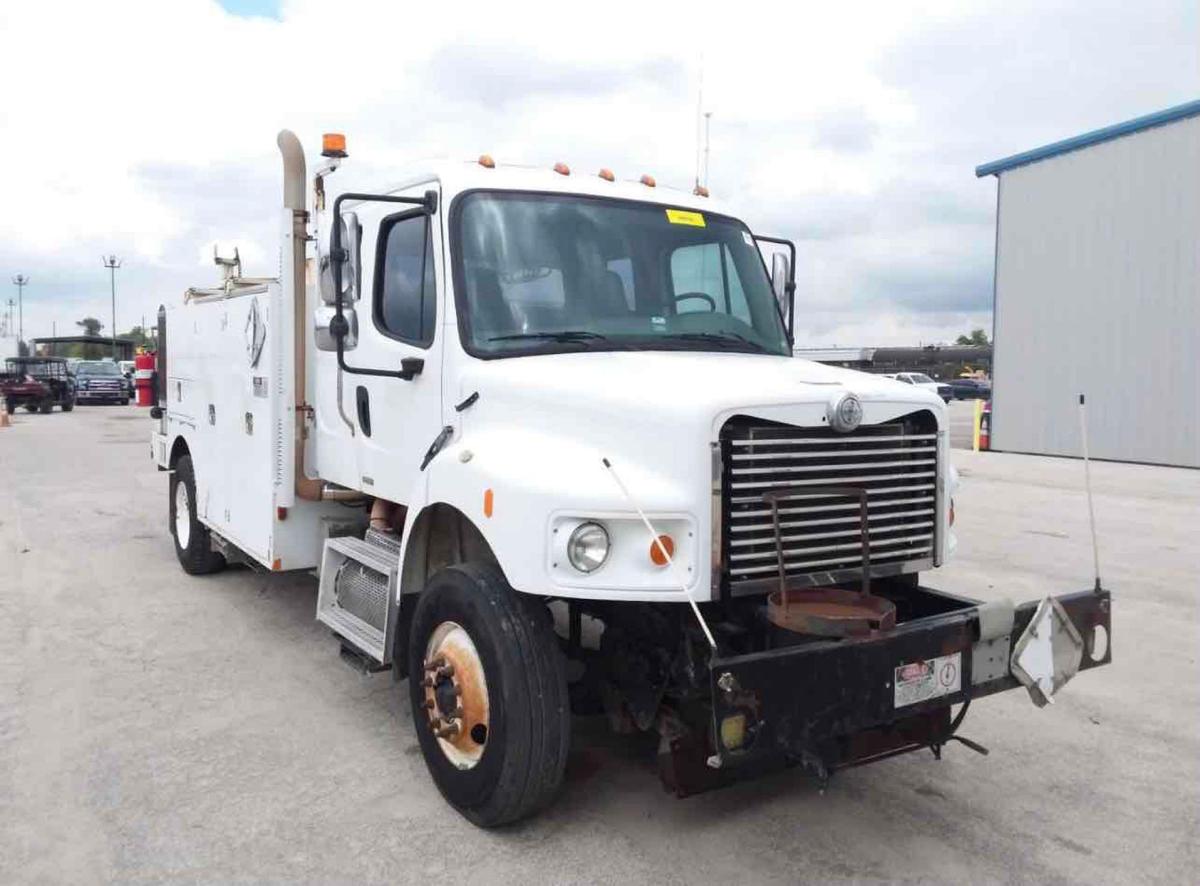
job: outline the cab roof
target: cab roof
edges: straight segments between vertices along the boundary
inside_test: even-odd
[[[580,170],[573,168],[565,176],[549,168],[496,163],[494,168],[484,167],[478,160],[464,161],[443,160],[425,165],[426,172],[390,184],[376,193],[389,194],[437,180],[443,190],[443,199],[447,201],[464,192],[476,190],[526,191],[544,193],[571,194],[620,199],[721,215],[738,217],[721,201],[695,195],[689,191],[664,185],[648,186],[634,178],[609,181],[600,177],[597,170]],[[336,188],[349,182],[334,182]]]

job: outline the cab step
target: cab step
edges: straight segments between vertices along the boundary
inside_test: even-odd
[[[399,546],[394,537],[383,533],[369,533],[367,540],[345,535],[326,539],[323,552],[317,606],[317,619],[332,630],[343,642],[343,650],[348,648],[370,668],[379,670],[390,666],[397,619],[396,593],[398,588]]]

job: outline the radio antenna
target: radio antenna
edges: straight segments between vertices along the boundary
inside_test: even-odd
[[[1090,470],[1090,465],[1086,416],[1085,395],[1080,392],[1079,399],[1079,413],[1083,459],[1085,471],[1085,482],[1088,504],[1090,528],[1092,541],[1095,580],[1094,589],[1097,593],[1101,591],[1100,565]]]

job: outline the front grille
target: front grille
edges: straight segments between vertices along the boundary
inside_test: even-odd
[[[868,497],[869,550],[872,567],[933,557],[936,532],[937,431],[934,416],[924,410],[886,424],[863,427],[845,435],[826,428],[802,428],[742,417],[734,418],[722,429],[723,562],[731,588],[778,581],[778,563],[772,509],[762,498],[766,491],[783,487],[846,486],[865,487]],[[830,581],[832,572],[861,568],[860,506],[858,500],[802,492],[778,503],[786,572],[790,584],[816,584]]]

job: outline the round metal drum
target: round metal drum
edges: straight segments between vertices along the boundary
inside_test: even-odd
[[[768,600],[767,616],[770,623],[781,629],[798,634],[816,637],[858,637],[891,630],[895,627],[896,619],[895,605],[890,601],[878,596],[837,588],[807,588],[772,593]]]

